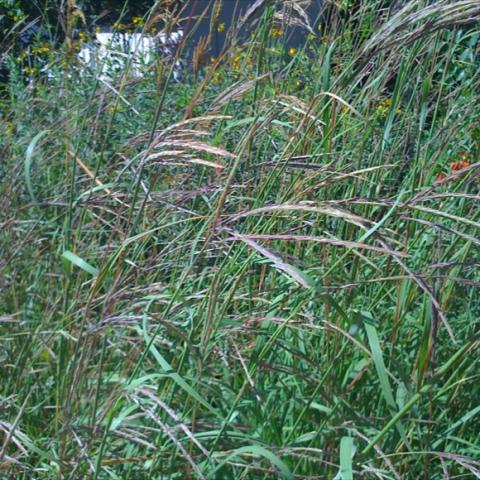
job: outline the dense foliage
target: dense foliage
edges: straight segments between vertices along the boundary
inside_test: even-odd
[[[143,15],[155,4],[155,0],[76,0],[74,4],[88,15],[99,15],[103,13],[108,13],[117,16],[123,11],[128,15]],[[0,0],[0,6],[2,13],[6,13],[14,11],[17,15],[21,12],[33,18],[46,16],[52,18],[68,5],[66,1],[52,0]],[[163,3],[166,7],[175,2],[165,1]]]
[[[69,6],[74,14],[75,26],[79,29],[90,30],[94,27],[109,27],[120,22],[133,27],[132,20],[136,18],[144,18],[156,3],[156,12],[163,12],[178,13],[180,4],[175,0],[167,0],[159,3],[152,0],[85,0],[81,1],[41,0],[0,0],[0,42],[3,51],[11,42],[13,37],[24,29],[32,22],[51,32],[53,39],[63,39],[67,29],[67,21]]]
[[[162,63],[139,79],[125,71],[111,83],[76,74],[67,51],[36,46],[58,74],[49,79],[32,70],[30,83],[13,71],[0,109],[0,478],[31,479],[354,479],[467,479],[480,477],[480,358],[479,354],[480,216],[479,3],[475,0],[426,2],[411,0],[400,10],[381,0],[366,1],[352,16],[332,4],[319,24],[302,16],[303,1],[291,0],[290,17],[279,15],[280,5],[265,1],[252,36],[243,44],[220,22],[213,25],[218,34],[231,36],[222,54],[201,63],[209,45],[196,45],[186,83],[171,83],[171,66]],[[284,23],[289,19],[305,30],[307,41],[301,48],[287,46]]]

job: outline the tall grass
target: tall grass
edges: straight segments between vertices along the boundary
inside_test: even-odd
[[[430,3],[414,0],[395,11],[379,1],[365,2],[350,16],[329,4],[323,21],[314,23],[304,47],[291,51],[281,33],[280,6],[266,3],[249,42],[230,41],[222,54],[181,84],[171,84],[168,66],[141,80],[125,76],[110,86],[73,75],[27,86],[13,77],[2,110],[0,249],[0,333],[1,339],[0,460],[1,478],[184,479],[479,478],[479,249],[479,32],[480,8],[476,1]]]

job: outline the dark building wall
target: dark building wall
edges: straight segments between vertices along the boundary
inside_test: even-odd
[[[186,0],[184,4],[182,18],[182,27],[186,29],[186,33],[191,35],[191,45],[195,45],[199,39],[208,35],[210,28],[210,21],[213,7],[215,3],[214,0]],[[215,27],[212,33],[213,39],[211,47],[213,56],[217,54],[221,51],[226,37],[226,31],[232,26],[238,25],[240,20],[254,3],[257,0],[224,0],[220,14],[216,24],[225,24],[225,31],[219,32]],[[307,12],[313,25],[321,14],[324,0],[312,0],[311,4]],[[288,45],[299,43],[303,40],[305,31],[298,28],[292,28],[286,32],[288,39]],[[202,21],[197,25],[198,17],[206,10],[207,12]],[[277,7],[282,6],[282,0],[272,0],[270,4],[277,3]],[[248,34],[248,26],[243,31],[244,36]],[[258,17],[263,10],[260,10],[254,17]]]
[[[128,24],[134,16],[144,16],[155,3],[155,0],[76,0],[76,4],[81,8],[86,17],[88,25],[109,26],[117,21],[122,12],[124,14],[122,22]],[[61,0],[13,0],[13,4],[27,14],[29,22],[37,18],[43,24],[48,23],[56,29],[61,29],[61,19],[65,17],[59,6],[66,3]],[[161,3],[172,10],[182,7],[183,27],[188,25],[192,27],[199,15],[206,10],[207,13],[198,30],[192,36],[197,39],[209,33],[210,15],[216,0],[170,0],[170,2]],[[257,0],[223,0],[218,23],[225,23],[226,29],[237,22]],[[310,18],[317,18],[324,0],[312,0],[309,12]],[[6,29],[11,18],[7,11],[14,9],[3,7],[0,3],[0,13],[2,17],[2,28]],[[214,30],[215,46],[220,49],[225,36]],[[264,4],[275,3],[279,6],[283,5],[283,0],[272,0]],[[188,17],[192,17],[192,21],[189,23]]]

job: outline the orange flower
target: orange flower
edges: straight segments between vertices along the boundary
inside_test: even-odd
[[[464,160],[459,160],[461,161],[452,162],[450,165],[452,171],[454,172],[458,172],[467,168],[471,165],[470,164],[468,161]]]
[[[442,172],[436,175],[436,178],[437,182],[442,183],[444,183],[446,179],[446,175]]]

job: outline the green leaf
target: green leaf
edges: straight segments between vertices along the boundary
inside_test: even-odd
[[[155,346],[152,339],[147,332],[146,315],[144,318],[142,333],[149,352],[153,355],[155,359],[164,372],[168,373],[171,379],[190,396],[196,400],[214,415],[218,415],[214,408],[193,389],[173,368],[170,364],[158,350]]]
[[[69,261],[76,266],[90,274],[95,277],[99,274],[99,270],[91,265],[87,262],[72,252],[67,250],[63,252],[62,257]]]
[[[480,412],[480,405],[478,405],[478,406],[470,411],[464,415],[447,430],[447,434],[451,432],[461,425],[465,424],[467,422],[471,419],[478,413]]]
[[[38,143],[50,130],[45,130],[37,134],[34,138],[33,138],[28,146],[26,153],[24,167],[24,174],[26,186],[29,194],[31,198],[34,203],[38,203],[35,196],[32,183],[31,176],[31,169],[33,161],[34,155],[35,150]]]
[[[382,389],[383,396],[389,406],[390,407],[396,410],[397,407],[394,398],[384,361],[376,328],[368,323],[365,323],[365,327],[368,338],[373,359],[377,373]]]
[[[343,480],[353,480],[353,476],[352,461],[354,453],[354,449],[353,438],[349,437],[342,437],[340,445],[340,478]]]
[[[221,462],[219,464],[206,478],[213,478],[214,474],[222,467],[234,458],[239,456],[243,454],[249,454],[257,456],[263,457],[270,461],[272,465],[276,466],[280,472],[282,477],[289,480],[293,480],[293,475],[290,470],[284,462],[276,455],[270,451],[263,447],[256,445],[251,445],[236,449]]]
[[[397,405],[394,399],[393,391],[388,378],[388,373],[384,361],[376,328],[372,325],[365,323],[365,327],[367,334],[373,359],[382,390],[383,396],[393,417],[396,415],[398,411]],[[406,446],[410,446],[403,425],[400,421],[396,424],[396,428]]]

